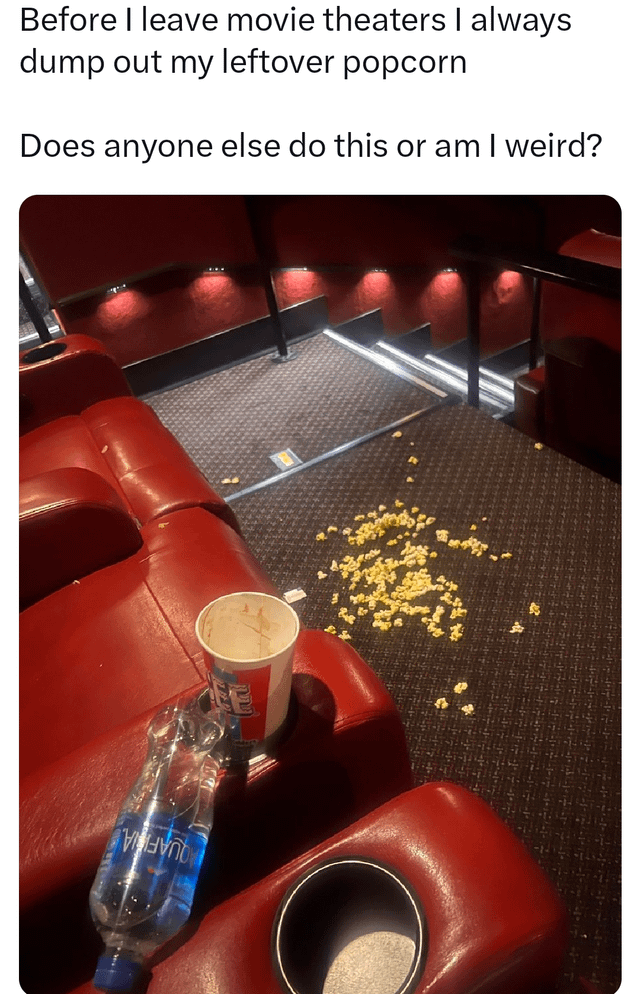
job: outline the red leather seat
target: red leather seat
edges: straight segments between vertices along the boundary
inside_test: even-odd
[[[183,990],[199,994],[283,994],[273,964],[273,951],[278,937],[286,944],[287,918],[280,937],[272,932],[280,904],[290,888],[306,872],[327,862],[343,858],[377,861],[404,879],[412,890],[416,906],[422,910],[426,956],[418,966],[417,994],[533,994],[552,989],[561,972],[568,939],[568,915],[555,889],[521,843],[482,800],[462,787],[448,783],[431,783],[397,797],[346,829],[226,902],[211,908],[195,929],[153,957],[147,994],[174,994]],[[332,955],[366,928],[356,919],[350,921],[348,903],[358,907],[357,884],[347,891],[349,902],[327,907],[340,888],[317,885],[316,896],[305,903],[298,924],[298,939],[304,936],[305,950],[300,959],[315,963],[312,980],[295,984],[301,994],[321,991]],[[376,901],[383,902],[383,890],[374,884],[367,892],[366,917],[386,919],[385,930],[393,935],[397,908],[376,907]],[[385,969],[385,951],[372,952],[368,950]],[[412,937],[403,920],[398,921],[397,931]],[[344,926],[344,934],[329,935],[337,922]],[[89,994],[93,986],[86,982],[77,993]],[[296,909],[293,904],[289,919],[295,924]]]
[[[238,523],[232,510],[211,486],[175,438],[163,425],[150,407],[132,395],[123,373],[102,347],[85,336],[71,336],[54,345],[63,345],[66,351],[30,364],[22,356],[20,368],[20,393],[22,406],[20,448],[20,479],[24,481],[50,471],[75,467],[88,470],[102,476],[113,488],[141,525],[173,510],[193,506],[207,507],[239,532]],[[27,355],[37,354],[48,346],[42,346]]]
[[[46,423],[71,414],[77,414],[92,404],[104,399],[121,396],[131,396],[132,392],[124,374],[113,358],[99,342],[87,336],[74,334],[50,343],[42,344],[19,355],[20,434],[24,434]]]
[[[355,651],[338,638],[323,632],[302,630],[298,638],[294,659],[295,724],[274,755],[237,771],[223,770],[215,800],[215,865],[211,880],[203,884],[213,888],[218,900],[237,891],[395,795],[411,787],[412,777],[401,719],[387,691]],[[115,698],[106,688],[114,727],[57,760],[48,754],[45,715],[56,721],[55,708],[39,707],[28,713],[33,752],[40,745],[41,761],[21,782],[20,835],[21,948],[25,951],[20,983],[28,994],[48,994],[52,990],[66,991],[92,972],[101,946],[88,914],[89,889],[124,795],[139,771],[146,749],[146,727],[158,706],[115,727]],[[83,708],[98,718],[103,698],[99,682],[88,696],[78,697],[74,710],[66,709],[69,723],[77,721],[89,732]],[[123,716],[131,706],[124,699],[128,692],[121,679],[120,705]],[[189,693],[201,693],[206,685],[203,679],[191,685]],[[86,654],[94,671],[102,664]],[[203,661],[194,657],[193,664],[200,669]],[[109,667],[105,649],[102,666]],[[185,663],[184,682],[190,677]]]
[[[541,292],[540,338],[544,354],[544,365],[519,377],[515,384],[515,424],[519,429],[582,463],[615,478],[619,478],[621,451],[621,301],[545,281]],[[560,246],[559,254],[615,268],[621,267],[621,238],[588,229]]]
[[[20,612],[21,768],[23,775],[67,753],[205,678],[205,664],[193,630],[200,608],[219,595],[247,589],[278,593],[238,534],[216,516],[201,508],[187,508],[153,520],[141,529],[142,547],[132,555],[65,586]],[[47,707],[46,738],[42,741],[41,705]]]
[[[71,359],[66,351],[32,364],[20,378],[27,429],[21,439],[21,522],[24,607],[20,617],[20,862],[21,946],[25,952],[21,983],[29,993],[70,990],[84,974],[98,938],[87,914],[89,888],[124,795],[137,775],[145,752],[147,722],[165,702],[185,694],[199,694],[206,689],[206,665],[193,626],[202,606],[220,595],[244,589],[278,593],[241,538],[235,518],[148,407],[126,393],[109,360],[90,343],[71,343]],[[355,651],[333,635],[302,630],[295,646],[292,723],[274,755],[239,771],[223,772],[217,797],[216,830],[228,856],[215,878],[219,894],[233,892],[412,784],[402,720],[384,687]],[[106,392],[75,377],[83,370],[108,370]],[[68,387],[68,404],[54,389],[62,382]]]
[[[575,337],[588,337],[598,341],[617,352],[621,351],[621,305],[619,300],[610,299],[591,293],[561,286],[555,283],[546,283],[542,292],[540,323],[543,344],[560,338]],[[558,250],[558,254],[615,268],[621,269],[621,238],[590,229],[567,240]]]
[[[163,425],[150,407],[134,397],[118,397],[93,404],[79,414],[60,418],[34,429],[20,438],[20,475],[23,480],[51,470],[72,467],[84,468],[104,477],[121,497],[132,513],[143,525],[154,519],[171,511],[190,506],[203,506],[216,513],[237,529],[235,517],[229,506],[218,496],[174,437]]]

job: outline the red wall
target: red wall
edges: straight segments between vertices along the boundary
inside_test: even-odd
[[[201,196],[77,196],[35,196],[24,202],[20,215],[21,244],[68,332],[82,332],[100,339],[124,366],[268,315],[243,197]],[[588,227],[587,215],[602,219],[608,212],[614,228],[617,205],[608,198],[537,198],[315,196],[255,198],[260,225],[273,267],[308,266],[308,271],[276,271],[274,278],[279,306],[285,307],[321,294],[327,297],[330,319],[335,325],[380,307],[386,332],[395,335],[431,322],[434,345],[442,345],[463,338],[467,330],[464,288],[448,245],[463,233],[529,246],[539,243],[542,219],[555,234]],[[494,273],[487,276],[482,294],[481,337],[483,353],[506,347],[527,338],[532,307],[529,282],[513,273]],[[164,267],[119,294],[107,294],[106,288]],[[87,299],[63,302],[65,298],[95,290]],[[203,274],[207,266],[224,266],[225,273]]]
[[[152,281],[144,280],[130,288],[114,293],[107,293],[56,309],[61,323],[67,332],[87,334],[101,341],[122,366],[207,338],[218,332],[235,327],[264,316],[269,312],[263,288],[254,281],[244,279],[232,273],[195,271],[186,273],[164,275],[169,286],[159,287],[162,278],[157,277]]]
[[[148,196],[34,196],[23,202],[20,213],[20,236],[23,249],[34,263],[50,298],[54,301],[98,287],[117,284],[136,274],[173,264],[237,265],[255,262],[255,254],[242,197]]]
[[[338,324],[380,307],[385,331],[389,334],[401,334],[430,322],[432,342],[436,347],[457,341],[466,335],[466,299],[462,276],[456,271],[442,271],[434,273],[426,270],[418,273],[407,273],[400,270],[383,272],[331,273],[313,271],[286,271],[278,274],[275,280],[279,305],[285,307],[322,294],[327,297],[331,324]],[[491,274],[484,284],[481,302],[481,346],[484,351],[496,351],[524,340],[529,332],[531,316],[531,286],[519,273]]]

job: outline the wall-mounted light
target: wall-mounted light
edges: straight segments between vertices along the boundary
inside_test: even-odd
[[[152,306],[149,297],[139,290],[125,284],[120,284],[109,289],[100,303],[99,309],[102,321],[124,327],[129,321],[140,319],[150,312]]]

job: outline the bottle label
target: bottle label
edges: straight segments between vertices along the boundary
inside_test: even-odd
[[[125,811],[119,816],[102,859],[92,890],[92,911],[103,924],[126,921],[128,929],[145,921],[162,931],[178,928],[188,917],[207,842],[206,837],[194,831],[189,823],[164,812],[155,812],[146,816]]]
[[[144,867],[148,873],[158,872],[153,869],[153,865],[159,863],[170,865],[173,863],[194,868],[202,856],[202,836],[193,832],[188,824],[181,824],[180,820],[163,813],[156,813],[151,817],[145,818],[139,815],[128,813],[122,813],[115,825],[101,864],[101,868],[114,862],[127,861],[134,857],[139,868]]]

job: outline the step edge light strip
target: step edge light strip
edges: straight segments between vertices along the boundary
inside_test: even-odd
[[[397,363],[383,356],[378,356],[365,347],[360,345],[332,330],[325,329],[324,334],[350,350],[403,379],[414,384],[443,399],[447,398],[447,394],[431,384],[415,376],[403,368]]]
[[[445,361],[432,356],[426,357],[423,361],[402,352],[394,347],[383,341],[376,343],[382,348],[402,358],[402,360],[413,367],[440,379],[446,384],[456,389],[466,389],[467,383],[467,372]],[[483,372],[479,377],[479,389],[481,397],[487,403],[496,403],[500,406],[513,405],[513,393],[506,388],[502,388],[497,384],[487,381]]]

